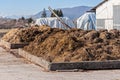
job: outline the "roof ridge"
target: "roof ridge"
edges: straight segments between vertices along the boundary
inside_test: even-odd
[[[97,8],[108,1],[110,0],[105,0],[103,1],[91,9],[91,11],[96,11],[96,7]]]

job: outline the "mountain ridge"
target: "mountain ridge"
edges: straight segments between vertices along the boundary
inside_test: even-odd
[[[61,8],[57,8],[60,9],[63,11],[64,17],[69,17],[70,19],[74,19],[78,18],[82,15],[87,11],[88,11],[93,7],[85,6],[77,6],[73,7]],[[23,17],[27,18],[32,17],[30,18],[36,19],[41,17],[42,11],[41,11],[37,13],[32,15],[23,15]],[[6,16],[6,18],[8,18],[17,19],[22,17],[22,14],[21,16],[17,15],[13,15],[11,16]],[[48,9],[47,11],[46,9],[47,17],[50,17],[51,13]]]
[[[90,10],[92,7],[84,6],[75,6],[77,7],[65,8],[57,8],[62,10],[65,17],[69,17],[71,19],[75,19],[79,17],[85,13],[85,12]],[[40,11],[40,12],[32,16],[31,17],[35,19],[40,18],[42,13],[42,11]],[[50,13],[51,15],[50,11],[46,10],[47,16],[50,17]]]

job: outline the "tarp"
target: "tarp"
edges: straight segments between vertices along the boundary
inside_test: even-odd
[[[42,18],[36,19],[35,25],[36,24],[41,26],[42,25],[47,25],[51,27],[52,28],[57,28],[66,29],[66,27],[64,27],[62,23],[59,21],[58,21],[56,17],[51,17],[47,18]],[[74,26],[73,21],[66,17],[62,17],[61,19],[68,25],[72,28],[74,28],[75,24]]]
[[[77,28],[79,28],[85,30],[96,30],[96,16],[94,12],[86,12],[86,13],[81,16],[81,17],[77,19]]]

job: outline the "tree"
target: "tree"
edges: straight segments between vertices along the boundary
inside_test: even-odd
[[[24,19],[26,18],[22,17],[18,19],[19,22],[22,21],[26,20]]]
[[[56,16],[52,13],[51,12],[51,17],[55,17]],[[57,14],[56,12],[58,12],[54,9],[53,11]]]
[[[43,18],[47,17],[46,11],[44,7],[42,14],[41,13],[41,18]]]
[[[28,24],[33,22],[33,19],[31,18],[26,19],[28,20]]]
[[[62,17],[64,16],[62,10],[60,8],[59,12],[59,16]]]
[[[25,19],[22,15],[21,20],[25,20]]]
[[[60,17],[63,17],[63,13],[61,9],[59,10],[54,10],[56,9],[52,10]],[[52,13],[51,12],[51,17],[55,17],[56,16]]]

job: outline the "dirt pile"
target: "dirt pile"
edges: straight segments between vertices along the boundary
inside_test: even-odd
[[[4,40],[8,42],[9,42],[15,37],[13,36],[17,36],[16,35],[19,31],[21,29],[15,28],[17,29],[12,29],[2,37],[2,40]]]
[[[44,33],[45,30],[49,28],[49,26],[42,26],[40,27],[34,27],[22,28],[18,28],[10,30],[9,32],[2,37],[2,40],[4,40],[11,43],[28,43],[34,40],[36,35],[38,35],[39,33],[39,35],[43,33]],[[45,27],[47,28],[44,28]]]
[[[112,30],[108,32],[107,30],[103,30],[97,31],[91,30],[85,31],[80,29],[62,30],[63,29],[49,28],[43,27],[44,29],[40,30],[43,32],[40,34],[36,35],[34,41],[29,44],[28,46],[24,47],[24,51],[25,50],[29,52],[34,55],[36,55],[40,57],[42,57],[48,61],[53,62],[67,62],[84,61],[93,61],[98,60],[96,61],[113,60],[120,59],[120,31],[118,30]]]

